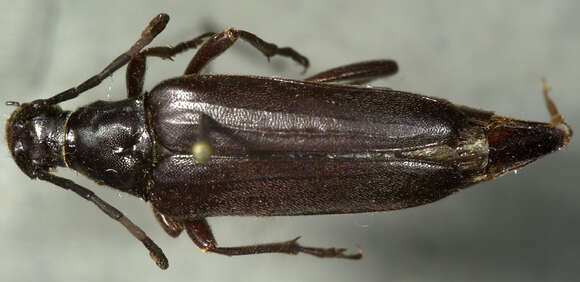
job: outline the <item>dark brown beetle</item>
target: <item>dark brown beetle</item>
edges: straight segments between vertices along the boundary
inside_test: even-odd
[[[390,89],[354,86],[377,78],[394,74],[399,69],[394,61],[381,60],[358,63],[335,68],[300,81],[278,78],[225,75],[199,75],[199,71],[211,60],[226,50],[239,38],[247,41],[268,57],[276,55],[289,57],[306,68],[309,60],[290,48],[279,48],[246,31],[229,29],[219,33],[207,33],[172,47],[145,48],[163,29],[170,18],[162,13],[151,21],[135,44],[102,71],[81,84],[52,97],[27,103],[7,102],[18,107],[8,120],[6,136],[10,152],[18,165],[29,177],[44,180],[74,192],[95,204],[108,215],[122,224],[149,249],[153,259],[163,270],[169,265],[162,251],[144,232],[121,213],[87,189],[50,172],[58,166],[72,168],[99,182],[151,202],[155,215],[167,233],[176,238],[184,228],[196,245],[207,251],[228,255],[241,255],[263,253],[307,253],[315,256],[355,259],[362,257],[360,253],[345,254],[345,249],[304,247],[298,244],[296,239],[284,242],[238,247],[218,247],[205,218],[213,216],[250,215],[256,216],[303,215],[371,212],[401,209],[431,203],[471,185],[497,177],[527,164],[566,145],[573,133],[548,96],[548,86],[544,83],[544,96],[552,119],[550,123],[529,122],[502,117],[489,112],[452,104],[445,100]],[[114,102],[98,101],[71,112],[61,110],[58,104],[76,97],[99,83],[127,63],[127,99]],[[148,93],[142,91],[146,56],[167,58],[202,45],[189,64],[184,75],[161,82]]]

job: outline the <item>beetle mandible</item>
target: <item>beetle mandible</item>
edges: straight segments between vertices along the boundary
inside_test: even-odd
[[[146,47],[165,27],[169,20],[167,14],[158,14],[147,26],[134,44],[100,72],[79,85],[47,99],[40,99],[28,103],[6,102],[17,107],[7,122],[6,135],[9,150],[20,169],[31,178],[44,180],[81,195],[127,228],[132,235],[143,243],[158,266],[165,270],[169,264],[162,251],[146,234],[119,211],[82,186],[51,173],[56,166],[71,168],[102,184],[139,197],[152,204],[154,214],[165,231],[176,238],[184,229],[201,250],[232,256],[263,253],[309,254],[320,257],[359,259],[362,253],[346,253],[344,248],[303,247],[294,239],[284,242],[237,247],[219,247],[207,222],[206,217],[240,215],[263,216],[357,213],[394,210],[431,203],[471,185],[497,177],[527,164],[566,145],[572,136],[572,131],[548,95],[549,87],[544,83],[544,96],[551,118],[550,123],[524,121],[495,115],[491,112],[455,105],[446,100],[384,88],[358,86],[377,78],[397,73],[398,65],[392,60],[367,61],[334,68],[300,81],[281,78],[231,75],[200,75],[200,70],[240,39],[248,42],[269,58],[275,55],[288,57],[307,69],[308,59],[289,47],[280,48],[244,30],[228,29],[220,33],[206,33],[171,47]],[[94,87],[126,64],[127,99],[112,102],[98,101],[73,111],[63,111],[58,105]],[[200,47],[181,76],[162,81],[149,92],[142,91],[147,57],[170,59],[177,54]]]

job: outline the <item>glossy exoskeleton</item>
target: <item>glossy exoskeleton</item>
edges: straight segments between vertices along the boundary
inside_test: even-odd
[[[357,63],[328,70],[301,81],[279,78],[229,75],[200,75],[199,71],[211,60],[226,50],[239,38],[247,41],[268,57],[276,55],[289,57],[306,68],[309,60],[290,48],[280,48],[242,30],[228,29],[220,33],[207,33],[172,47],[143,48],[163,29],[170,18],[162,13],[151,21],[135,44],[98,74],[78,86],[49,98],[26,103],[8,102],[18,107],[7,122],[6,138],[10,152],[21,170],[31,178],[44,180],[74,192],[95,204],[108,215],[122,224],[149,249],[153,259],[163,270],[169,265],[162,251],[144,232],[121,213],[87,189],[50,172],[57,166],[71,168],[98,182],[141,198],[151,203],[155,215],[167,233],[175,237],[185,229],[195,244],[206,251],[229,255],[241,255],[261,253],[307,253],[315,256],[355,259],[362,257],[360,253],[346,254],[343,248],[320,248],[300,246],[295,239],[284,242],[237,247],[218,247],[206,220],[207,217],[236,215],[277,216],[372,212],[401,209],[431,203],[473,184],[491,179],[523,166],[566,145],[573,133],[548,96],[548,86],[544,83],[544,96],[552,119],[550,123],[531,122],[502,117],[489,112],[452,104],[446,100],[383,88],[361,87],[355,85],[396,73],[398,68],[394,61],[380,60]],[[112,102],[98,101],[73,111],[64,111],[57,105],[91,89],[126,63],[128,99]],[[201,46],[189,64],[184,75],[163,81],[147,93],[142,90],[146,57],[170,58],[178,53]]]

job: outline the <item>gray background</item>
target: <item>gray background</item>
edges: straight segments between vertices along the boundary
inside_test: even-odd
[[[70,177],[98,193],[140,225],[164,250],[170,260],[170,269],[161,272],[150,260],[144,248],[121,227],[84,200],[51,185],[27,179],[14,164],[3,144],[0,151],[0,281],[541,281],[578,281],[580,194],[577,183],[579,155],[578,141],[574,140],[569,147],[526,168],[424,207],[388,213],[284,218],[211,218],[217,240],[224,246],[284,240],[301,234],[306,245],[361,247],[365,253],[362,261],[321,260],[308,256],[263,255],[231,258],[200,252],[185,235],[173,240],[159,228],[145,202],[97,185],[62,168],[58,174]],[[310,74],[345,63],[378,58],[394,58],[400,63],[400,74],[375,84],[446,98],[454,102],[488,110],[516,118],[545,121],[549,119],[541,95],[540,77],[546,76],[553,87],[552,96],[572,127],[580,129],[580,69],[580,2],[576,1],[347,1],[248,1],[243,6],[237,2],[199,1],[87,1],[1,0],[0,75],[1,100],[28,101],[57,93],[92,76],[133,43],[146,23],[158,12],[165,11],[173,18],[153,45],[173,44],[208,30],[218,30],[231,26],[246,29],[282,46],[291,45],[311,59]],[[211,64],[211,72],[274,75],[300,78],[301,68],[283,59],[273,58],[270,64],[244,42]],[[64,104],[69,109],[96,99],[118,100],[125,94],[123,70],[77,101]],[[177,57],[175,63],[151,60],[145,88],[151,88],[156,82],[181,73],[192,53]],[[13,108],[1,105],[0,116],[5,120]]]

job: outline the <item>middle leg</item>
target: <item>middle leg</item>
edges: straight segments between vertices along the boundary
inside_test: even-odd
[[[204,218],[185,221],[184,226],[189,236],[197,246],[205,252],[212,252],[229,256],[246,255],[268,253],[276,253],[291,254],[295,255],[299,253],[304,253],[323,258],[359,259],[363,256],[361,252],[350,254],[343,254],[347,250],[343,248],[326,248],[308,247],[302,246],[297,242],[300,237],[287,241],[236,247],[218,247],[217,242],[212,234],[210,226]]]
[[[217,57],[229,48],[239,39],[245,40],[261,52],[268,58],[277,55],[288,57],[304,67],[305,72],[309,65],[308,59],[289,47],[279,47],[274,44],[266,42],[250,32],[230,28],[209,38],[205,43],[196,53],[185,70],[184,74],[196,74],[208,64],[212,60]]]

